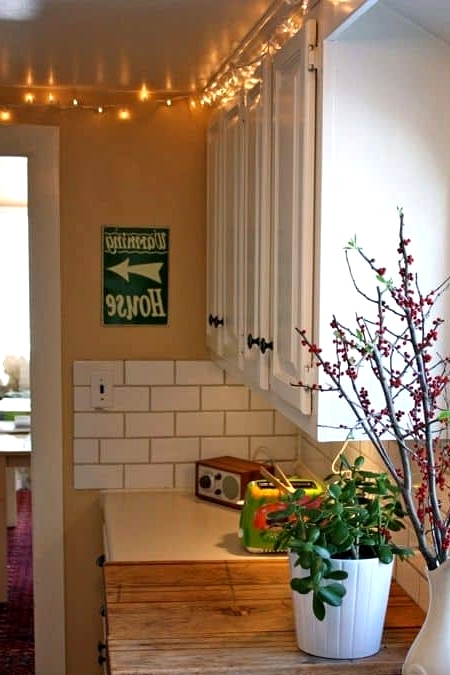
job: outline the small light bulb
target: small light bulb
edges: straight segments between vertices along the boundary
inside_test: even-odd
[[[24,101],[29,104],[33,103],[35,101],[35,97],[33,93],[29,92],[27,92],[24,96]]]
[[[139,93],[139,97],[141,101],[145,101],[149,99],[150,94],[145,84],[143,84],[141,88]]]
[[[55,102],[55,98],[52,92],[51,91],[48,95],[48,101],[50,104],[54,104]]]
[[[7,122],[11,120],[11,113],[10,111],[6,109],[2,109],[0,112],[0,121],[3,122]]]
[[[127,109],[123,108],[119,110],[118,115],[119,119],[122,120],[129,120],[131,116],[130,113],[131,112]]]
[[[166,102],[166,104],[169,108],[172,104],[172,101],[169,97]]]
[[[104,110],[102,106],[98,106],[97,111],[100,115],[101,114],[105,111]]]
[[[191,98],[189,102],[189,105],[191,110],[195,110],[197,107],[197,103],[195,99],[193,98]]]
[[[79,102],[78,101],[76,98],[73,98],[72,103],[74,107],[77,107]]]

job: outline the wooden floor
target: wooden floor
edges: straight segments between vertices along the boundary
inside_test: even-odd
[[[105,563],[104,574],[107,615],[107,641],[110,675],[388,675],[399,675],[407,650],[423,622],[424,614],[394,581],[392,586],[381,651],[366,659],[346,660],[321,659],[301,652],[296,645],[287,564],[284,559],[238,562]]]

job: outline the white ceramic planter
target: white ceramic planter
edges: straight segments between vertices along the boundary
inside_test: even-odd
[[[348,578],[343,582],[346,588],[346,594],[340,607],[326,606],[326,615],[323,621],[317,620],[312,611],[312,594],[303,595],[293,591],[292,594],[297,643],[301,650],[319,657],[343,659],[362,658],[377,653],[380,648],[393,570],[393,563],[386,565],[376,559],[338,560],[332,561],[336,568],[348,572]],[[294,562],[297,558],[296,554],[289,553],[291,576],[303,577],[308,573],[299,566],[294,567]]]

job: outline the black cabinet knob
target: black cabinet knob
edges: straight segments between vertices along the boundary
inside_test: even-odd
[[[250,351],[254,345],[260,346],[260,337],[254,338],[251,333],[249,333],[247,337],[247,346]]]
[[[96,565],[102,568],[106,561],[106,556],[103,554],[102,554],[98,556],[96,560]]]
[[[97,660],[99,665],[103,665],[106,661],[107,660],[105,656],[101,655],[99,655]]]
[[[260,348],[260,350],[263,354],[267,351],[265,350],[273,350],[273,341],[268,342],[263,338],[262,337],[259,344]]]
[[[216,315],[209,314],[208,321],[208,322],[210,326],[214,326],[216,327],[224,325],[224,319],[220,318]]]

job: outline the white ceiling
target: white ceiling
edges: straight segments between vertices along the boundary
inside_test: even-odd
[[[301,0],[0,0],[0,91],[14,87],[17,92],[27,87],[64,87],[75,92],[84,88],[104,92],[136,92],[144,84],[152,91],[180,93],[200,92],[222,63],[262,17],[285,6],[285,11],[301,4]],[[450,42],[450,0],[380,0],[416,21],[438,36]],[[375,0],[367,0],[367,6],[373,5]],[[335,4],[337,0],[320,0]]]
[[[150,90],[200,91],[222,62],[274,2],[274,0],[0,0],[0,87],[48,86],[89,87],[101,90],[138,90],[144,82]]]

